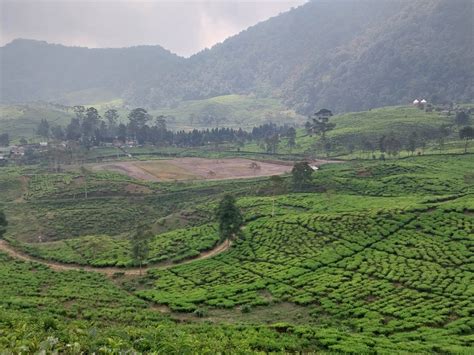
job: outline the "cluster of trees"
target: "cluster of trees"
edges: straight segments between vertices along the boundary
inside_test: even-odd
[[[124,142],[131,140],[135,141],[139,144],[170,145],[185,147],[193,147],[227,142],[236,144],[240,149],[246,141],[261,141],[266,148],[267,152],[275,153],[281,137],[287,137],[289,146],[296,146],[296,131],[293,127],[281,126],[271,123],[261,125],[248,132],[241,129],[219,128],[175,132],[167,128],[166,116],[153,117],[144,108],[134,108],[128,115],[128,123],[119,123],[119,112],[114,109],[107,110],[102,117],[96,108],[92,107],[74,106],[75,116],[65,128],[58,126],[51,126],[46,119],[41,120],[36,131],[39,136],[61,140],[75,141],[88,148],[117,140]]]
[[[258,142],[261,149],[271,154],[277,153],[282,137],[290,149],[296,146],[296,131],[294,127],[277,125],[273,123],[267,123],[253,128],[251,132],[240,129],[220,128],[186,131],[172,131],[167,128],[167,117],[163,116],[154,117],[142,108],[133,109],[127,116],[128,122],[122,123],[117,109],[109,109],[101,116],[95,107],[74,106],[75,116],[65,128],[57,125],[53,126],[45,119],[41,120],[36,131],[39,136],[75,142],[80,146],[88,148],[116,141],[163,146],[194,147],[213,145],[217,147],[223,143],[232,143],[240,150],[247,142]],[[394,132],[382,135],[378,137],[368,134],[349,135],[330,139],[326,134],[335,128],[335,124],[331,122],[332,112],[327,109],[321,109],[308,119],[305,126],[308,135],[318,137],[314,144],[315,149],[328,155],[336,149],[349,151],[351,153],[357,150],[375,157],[375,152],[379,150],[381,160],[387,156],[397,156],[403,149],[413,154],[421,148],[421,154],[429,141],[437,141],[440,150],[444,149],[447,138],[454,135],[465,141],[465,151],[467,151],[469,141],[473,139],[472,132],[473,128],[469,125],[471,119],[469,111],[457,110],[452,123],[443,125],[437,128],[429,127],[418,128],[408,133],[395,134]],[[8,133],[0,134],[0,146],[8,146],[10,142]],[[24,138],[19,143],[27,143]]]
[[[456,129],[453,125],[444,124],[436,129],[427,129],[418,133],[417,131],[413,131],[406,137],[398,137],[393,133],[381,136],[376,145],[367,140],[362,139],[362,150],[373,153],[377,149],[382,153],[395,156],[403,149],[414,154],[417,149],[424,149],[428,141],[437,141],[440,150],[444,149],[446,139],[450,136],[457,133],[460,139],[465,141],[465,153],[467,150],[468,141],[474,139],[474,130],[471,126],[467,126],[470,120],[470,114],[464,111],[458,111],[453,122],[457,127]]]
[[[397,136],[394,132],[380,136],[377,140],[372,140],[362,137],[358,146],[363,153],[375,155],[373,154],[378,150],[381,154],[381,159],[383,159],[386,155],[396,157],[403,149],[413,154],[415,153],[417,149],[424,149],[428,140],[431,138],[437,138],[439,143],[444,144],[445,137],[449,136],[450,132],[444,125],[440,130],[439,134],[435,131],[428,135],[424,132],[426,134],[420,134],[413,130],[407,137],[403,137]],[[351,153],[358,147],[349,142],[347,147]]]

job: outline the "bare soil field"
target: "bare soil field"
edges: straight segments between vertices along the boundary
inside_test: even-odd
[[[247,178],[278,175],[290,172],[292,168],[292,164],[277,161],[265,162],[239,158],[221,159],[189,158],[176,158],[167,160],[135,161],[119,162],[98,164],[92,165],[92,170],[99,171],[113,171],[123,173],[134,178],[151,181],[197,180],[217,180]]]

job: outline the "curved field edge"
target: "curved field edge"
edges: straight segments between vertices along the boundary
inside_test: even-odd
[[[127,267],[136,266],[133,260],[129,238],[123,237],[104,236],[87,236],[57,241],[31,244],[21,244],[22,250],[35,257],[67,263],[95,266],[110,266]],[[165,262],[177,262],[196,257],[202,252],[216,247],[220,241],[215,225],[208,224],[203,226],[180,229],[170,232],[156,235],[149,240],[149,253],[143,265],[154,264]]]

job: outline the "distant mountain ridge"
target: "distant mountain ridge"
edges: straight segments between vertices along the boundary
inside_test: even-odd
[[[185,60],[159,46],[139,46],[127,48],[95,48],[71,47],[34,40],[18,39],[0,48],[1,68],[1,102],[18,102],[34,100],[56,100],[64,94],[75,91],[100,88],[121,97],[133,82],[140,82],[153,79],[158,80],[164,78],[171,72],[177,71]]]
[[[405,103],[416,97],[423,97],[433,100],[474,101],[473,4],[470,0],[402,0],[382,1],[376,0],[336,1],[313,1],[256,25],[211,48],[186,59],[173,54],[159,46],[144,46],[121,49],[86,49],[47,44],[43,42],[19,40],[0,48],[2,84],[0,98],[3,103],[34,100],[58,100],[69,92],[91,89],[98,89],[124,99],[129,104],[154,108],[174,105],[183,100],[194,100],[229,94],[245,94],[278,98],[288,106],[306,115],[318,107],[326,106],[340,112],[366,109],[386,105]]]

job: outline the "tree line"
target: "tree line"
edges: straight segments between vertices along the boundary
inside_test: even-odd
[[[183,130],[175,131],[168,129],[166,117],[162,115],[154,117],[142,108],[135,108],[128,114],[126,123],[119,122],[120,115],[118,111],[114,109],[107,110],[102,117],[96,108],[92,107],[74,106],[75,116],[65,128],[59,125],[51,126],[47,119],[42,119],[38,126],[36,131],[39,136],[49,139],[75,141],[88,148],[118,141],[124,143],[132,141],[137,144],[149,144],[159,146],[166,146],[193,147],[225,143],[235,143],[239,148],[249,141],[261,140],[269,153],[275,153],[280,137],[287,137],[290,145],[295,145],[296,130],[292,127],[286,126],[278,126],[272,123],[267,123],[254,128],[250,131],[228,128],[195,129],[188,131]]]
[[[420,148],[422,153],[426,147],[428,141],[433,141],[437,142],[440,150],[444,149],[447,138],[451,136],[457,131],[459,138],[464,141],[464,152],[467,152],[468,142],[474,139],[474,128],[469,126],[470,118],[469,112],[464,110],[458,110],[455,115],[451,124],[445,124],[435,128],[431,128],[425,127],[420,130],[413,130],[404,136],[398,135],[394,132],[383,134],[378,137],[361,135],[347,137],[343,139],[331,139],[326,135],[337,126],[330,120],[333,115],[332,111],[325,109],[321,109],[308,119],[305,125],[305,129],[308,135],[319,137],[319,140],[315,141],[313,148],[318,148],[327,155],[335,151],[337,147],[343,147],[351,153],[357,150],[362,151],[362,153],[371,154],[375,159],[375,152],[380,151],[380,159],[384,160],[386,155],[396,157],[403,149],[409,152],[413,155]]]

